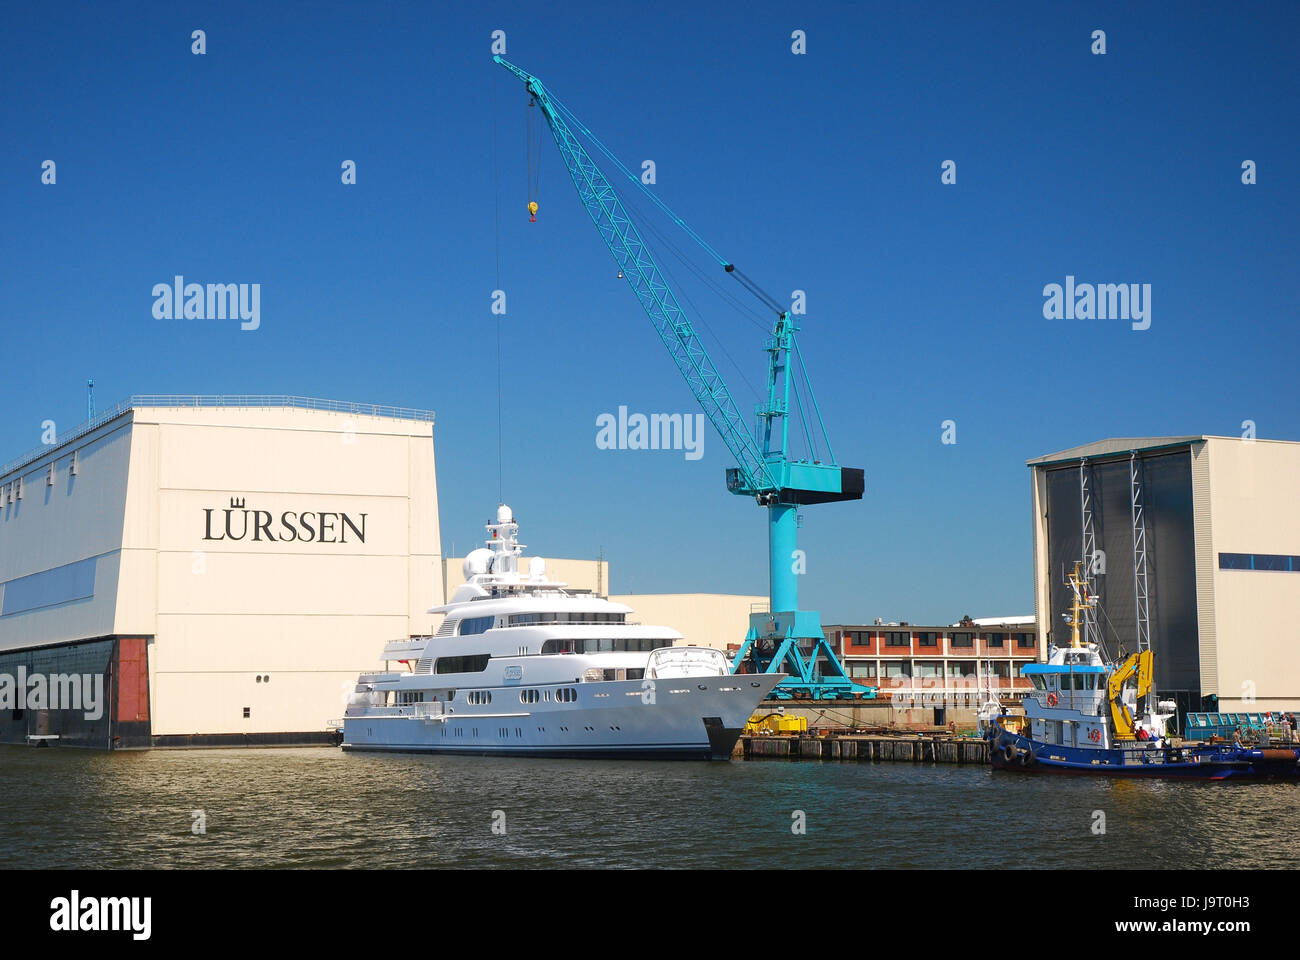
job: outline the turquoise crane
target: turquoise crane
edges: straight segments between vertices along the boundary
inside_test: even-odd
[[[692,392],[738,464],[725,473],[729,492],[753,498],[769,512],[769,612],[751,614],[748,633],[734,660],[733,669],[789,674],[773,693],[784,698],[874,697],[875,690],[849,680],[823,633],[818,612],[798,610],[798,581],[805,559],[797,544],[798,508],[803,505],[863,498],[864,471],[837,465],[795,340],[799,327],[796,318],[711,247],[634,175],[534,76],[496,55],[493,59],[521,80],[547,123],[582,203]],[[769,355],[766,402],[756,406],[758,438],[751,431],[728,388],[614,188],[574,132],[580,132],[685,233],[777,316],[765,349]],[[813,448],[813,433],[798,392],[792,362],[798,364],[827,455],[825,460],[789,457],[790,398],[793,387],[806,439]]]

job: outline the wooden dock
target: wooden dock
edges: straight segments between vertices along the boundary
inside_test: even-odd
[[[818,736],[741,736],[733,756],[748,759],[767,758],[973,764],[987,764],[989,760],[987,742],[976,737],[933,736],[890,736],[868,735]]]

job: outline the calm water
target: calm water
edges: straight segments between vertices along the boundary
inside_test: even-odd
[[[114,754],[0,746],[0,861],[10,866],[99,868],[358,867],[951,867],[996,868],[1069,864],[1145,868],[1294,868],[1300,860],[1300,787],[1282,784],[1212,785],[996,775],[986,768],[885,763],[759,761],[719,763],[613,762],[342,754],[338,749],[160,751]],[[191,834],[191,810],[205,811],[207,835]],[[796,809],[806,814],[806,835],[790,831]],[[1090,831],[1097,809],[1107,816],[1104,837]],[[504,811],[506,834],[491,831],[496,810]]]

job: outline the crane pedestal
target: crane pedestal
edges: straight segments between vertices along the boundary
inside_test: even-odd
[[[788,678],[777,685],[771,696],[778,699],[874,699],[877,690],[853,682],[846,674],[822,632],[819,612],[798,610],[773,613],[751,613],[748,633],[733,661],[733,672],[769,673],[774,672],[789,674]]]

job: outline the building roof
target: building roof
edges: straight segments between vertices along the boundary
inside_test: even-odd
[[[1084,457],[1091,458],[1121,454],[1126,454],[1132,451],[1186,446],[1191,443],[1207,439],[1201,435],[1188,436],[1127,438],[1111,438],[1081,445],[1027,460],[1026,464],[1030,466],[1040,466],[1059,462],[1076,461]]]
[[[281,395],[135,395],[96,415],[91,419],[57,435],[56,441],[33,449],[0,467],[0,476],[8,475],[81,438],[113,420],[135,409],[158,408],[295,408],[346,413],[354,415],[433,422],[436,416],[433,411],[382,405]]]
[[[1027,460],[1026,465],[1033,467],[1076,461],[1086,457],[1090,459],[1126,455],[1131,452],[1184,447],[1194,443],[1212,440],[1223,441],[1291,444],[1296,445],[1297,441],[1291,441],[1261,438],[1249,438],[1240,436],[1192,435],[1180,436],[1125,438],[1112,438],[1081,445]]]

